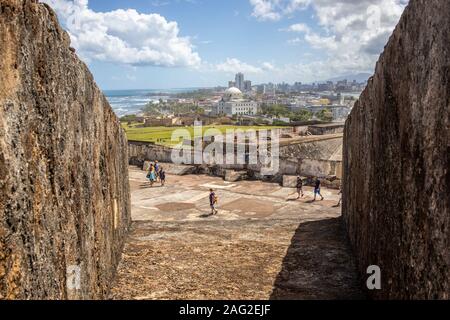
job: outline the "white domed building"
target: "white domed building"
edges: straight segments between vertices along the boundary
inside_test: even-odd
[[[222,98],[218,103],[215,109],[215,114],[219,115],[223,114],[227,116],[240,115],[256,115],[258,110],[258,106],[257,102],[249,100],[243,98],[243,93],[239,89],[235,87],[231,87],[226,90]]]

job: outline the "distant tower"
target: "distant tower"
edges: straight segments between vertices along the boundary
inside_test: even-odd
[[[246,80],[245,82],[244,80],[244,90],[245,92],[249,92],[252,91],[252,82],[250,80]]]
[[[239,90],[244,91],[244,74],[242,73],[237,73],[235,77],[235,85]]]
[[[236,83],[233,81],[229,81],[228,84],[228,88],[231,88],[236,86]]]
[[[337,96],[339,103],[339,105],[343,106],[345,102],[345,97],[340,93],[339,92]]]

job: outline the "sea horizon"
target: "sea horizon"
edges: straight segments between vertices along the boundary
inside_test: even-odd
[[[156,89],[126,89],[106,90],[102,90],[109,102],[115,113],[120,117],[127,115],[139,113],[145,105],[151,102],[155,102],[166,98],[171,94],[190,92],[201,89],[206,89],[206,87],[191,87],[189,88]],[[149,94],[154,94],[156,93],[161,93],[161,95],[152,96]]]

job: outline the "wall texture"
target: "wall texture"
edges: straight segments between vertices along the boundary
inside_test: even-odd
[[[411,0],[377,64],[375,74],[355,106],[346,124],[344,143],[344,182],[343,212],[350,239],[358,259],[361,273],[365,275],[368,265],[377,265],[381,267],[382,290],[372,292],[373,298],[408,299],[437,298],[449,299],[450,281],[450,228],[450,29],[450,0]]]
[[[55,14],[48,6],[29,0],[0,0],[0,299],[96,299],[105,297],[119,261],[123,242],[130,220],[127,145],[126,138],[115,115],[87,68],[70,48],[69,36],[60,28]],[[80,268],[79,287],[76,267]],[[76,271],[68,278],[67,270]],[[67,279],[74,280],[67,286]]]
[[[280,146],[279,174],[306,175],[317,175],[321,177],[334,176],[341,178],[342,158],[342,137],[323,138],[320,135],[316,140],[300,143],[285,143]],[[142,166],[145,161],[149,161],[172,162],[172,148],[145,142],[129,141],[128,146],[129,164],[133,165]],[[261,172],[261,165],[251,165],[247,166],[241,165],[220,165],[221,168],[240,170],[247,168],[256,172]],[[192,162],[195,156],[192,154]]]

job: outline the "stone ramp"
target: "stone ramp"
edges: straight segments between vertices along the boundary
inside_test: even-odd
[[[305,187],[305,197],[297,201],[292,193],[295,189],[281,187],[276,184],[257,181],[240,181],[231,183],[215,177],[201,176],[169,176],[167,185],[162,188],[143,188],[132,180],[132,215],[135,220],[124,250],[116,281],[112,288],[111,299],[275,299],[360,299],[365,297],[360,290],[353,259],[341,227],[339,208],[334,207],[339,197],[336,190],[323,189],[326,201],[312,203],[312,188]],[[214,187],[219,197],[219,215],[209,216],[208,189]],[[138,177],[131,171],[130,176]]]
[[[204,222],[136,222],[124,250],[123,260],[118,272],[118,277],[111,294],[111,299],[251,299],[361,299],[365,297],[359,289],[354,263],[341,229],[339,218],[305,222],[293,221],[261,220],[244,222],[240,221],[208,221],[206,217]]]

